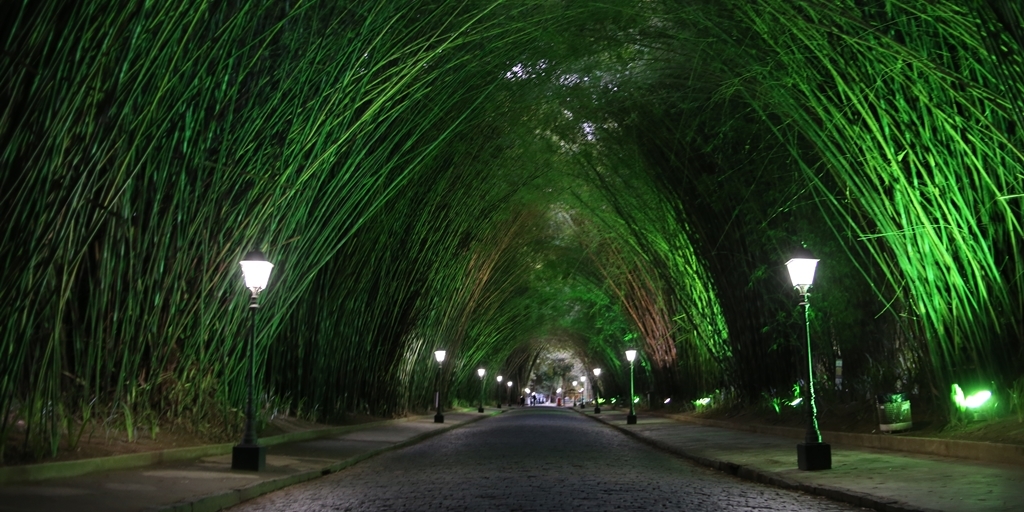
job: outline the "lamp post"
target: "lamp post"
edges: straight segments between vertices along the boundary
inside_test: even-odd
[[[627,424],[637,424],[637,419],[635,411],[634,396],[634,368],[633,363],[637,353],[636,349],[630,349],[625,351],[626,357],[630,364],[630,394],[629,399],[630,407],[630,411],[627,417]]]
[[[512,404],[510,396],[510,391],[513,384],[514,383],[510,380],[506,382],[506,402],[509,404],[510,408]]]
[[[581,409],[585,407],[585,401],[586,395],[585,395],[587,379],[585,375],[580,377],[581,385],[581,392],[582,398],[580,406]]]
[[[436,413],[434,417],[434,423],[444,423],[444,417],[442,413],[441,404],[442,372],[442,365],[446,355],[446,350],[438,350],[434,352],[435,358],[438,364],[439,372],[438,370],[437,391],[435,396],[436,406]]]
[[[502,403],[500,399],[501,381],[502,383],[503,377],[504,376],[498,375],[497,378],[498,385],[497,390],[497,408],[500,409],[502,408]]]
[[[250,303],[251,321],[247,351],[248,367],[248,384],[246,410],[245,431],[241,443],[232,448],[232,469],[259,471],[265,469],[266,447],[259,445],[253,423],[254,354],[256,314],[259,307],[258,302],[258,296],[267,286],[273,265],[265,259],[264,255],[259,250],[251,250],[240,263],[246,287],[251,291]]]
[[[563,391],[561,387],[560,387],[556,389],[555,405],[561,406],[562,392]]]
[[[804,442],[797,445],[798,461],[799,470],[822,470],[831,468],[831,456],[830,445],[822,442],[817,420],[816,400],[814,388],[813,368],[809,324],[809,296],[808,289],[812,284],[817,262],[806,248],[802,250],[786,263],[792,283],[802,297],[800,304],[804,307],[807,357],[808,365],[807,379],[808,389],[808,425]]]
[[[573,389],[575,392],[578,385],[578,381],[577,380],[573,380],[575,381],[572,381]],[[574,397],[574,403],[573,407],[577,406],[576,405],[576,402],[579,397],[577,396],[578,397]]]
[[[483,404],[484,390],[484,381],[485,369],[480,367],[477,371],[479,378],[480,376],[481,384],[480,404],[478,410],[479,414],[484,412]]]
[[[595,395],[595,407],[594,414],[600,414],[600,400],[598,383],[598,379],[601,372],[601,368],[594,368],[593,371],[594,376],[593,387]]]

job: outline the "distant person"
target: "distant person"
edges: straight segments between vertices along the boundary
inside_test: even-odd
[[[521,407],[525,406],[526,403],[525,398],[522,394],[519,398],[519,403]]]

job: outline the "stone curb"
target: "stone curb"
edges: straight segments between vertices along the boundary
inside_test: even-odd
[[[196,499],[167,506],[152,508],[150,512],[216,512],[268,493],[334,473],[377,455],[416,444],[430,438],[501,413],[505,411],[496,411],[489,414],[475,416],[466,421],[423,433],[392,445],[372,450],[326,466],[318,470],[313,470],[259,482],[242,488],[205,496]]]
[[[185,461],[230,453],[235,443],[216,444],[168,449],[164,450],[78,460],[4,467],[0,468],[0,485],[23,483],[78,476],[95,472],[143,467],[160,463]],[[391,422],[411,421],[417,417],[410,417],[344,426],[288,433],[260,439],[260,444],[268,446],[328,437],[382,425]]]
[[[704,466],[724,472],[743,479],[786,489],[795,490],[866,508],[870,508],[884,512],[941,512],[936,510],[918,507],[905,503],[864,493],[828,486],[808,484],[781,477],[773,473],[723,460],[695,455],[664,442],[647,437],[622,426],[586,414],[579,412],[600,423],[604,424],[657,449],[676,455]]]

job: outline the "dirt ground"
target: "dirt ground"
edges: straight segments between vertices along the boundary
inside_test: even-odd
[[[879,417],[873,402],[824,407],[819,410],[819,424],[820,430],[867,434],[892,435],[1024,445],[1024,425],[1015,415],[985,416],[970,419],[960,424],[950,424],[943,415],[937,414],[924,407],[916,406],[911,410],[913,425],[911,429],[895,433],[882,432],[879,428]],[[691,413],[696,417],[741,423],[803,428],[807,426],[808,420],[805,410],[782,406],[779,412],[754,407],[726,409],[714,409],[699,413]]]
[[[206,438],[171,426],[162,426],[154,438],[147,432],[139,431],[133,440],[129,441],[125,432],[108,430],[97,425],[86,429],[75,449],[69,449],[66,442],[62,442],[56,457],[46,457],[38,459],[24,453],[24,434],[15,429],[8,438],[2,466],[48,462],[67,461],[127,454],[220,443],[233,442],[233,439]],[[288,433],[338,426],[358,424],[381,420],[381,418],[364,415],[348,414],[344,422],[329,424],[319,424],[291,417],[278,417],[273,420],[261,431],[257,433],[259,438],[263,438]]]

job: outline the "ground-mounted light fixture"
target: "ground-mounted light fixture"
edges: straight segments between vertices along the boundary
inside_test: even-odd
[[[595,395],[595,407],[594,414],[601,414],[600,403],[600,397],[598,384],[598,380],[601,373],[601,368],[594,368],[593,371],[594,376],[593,387]]]

